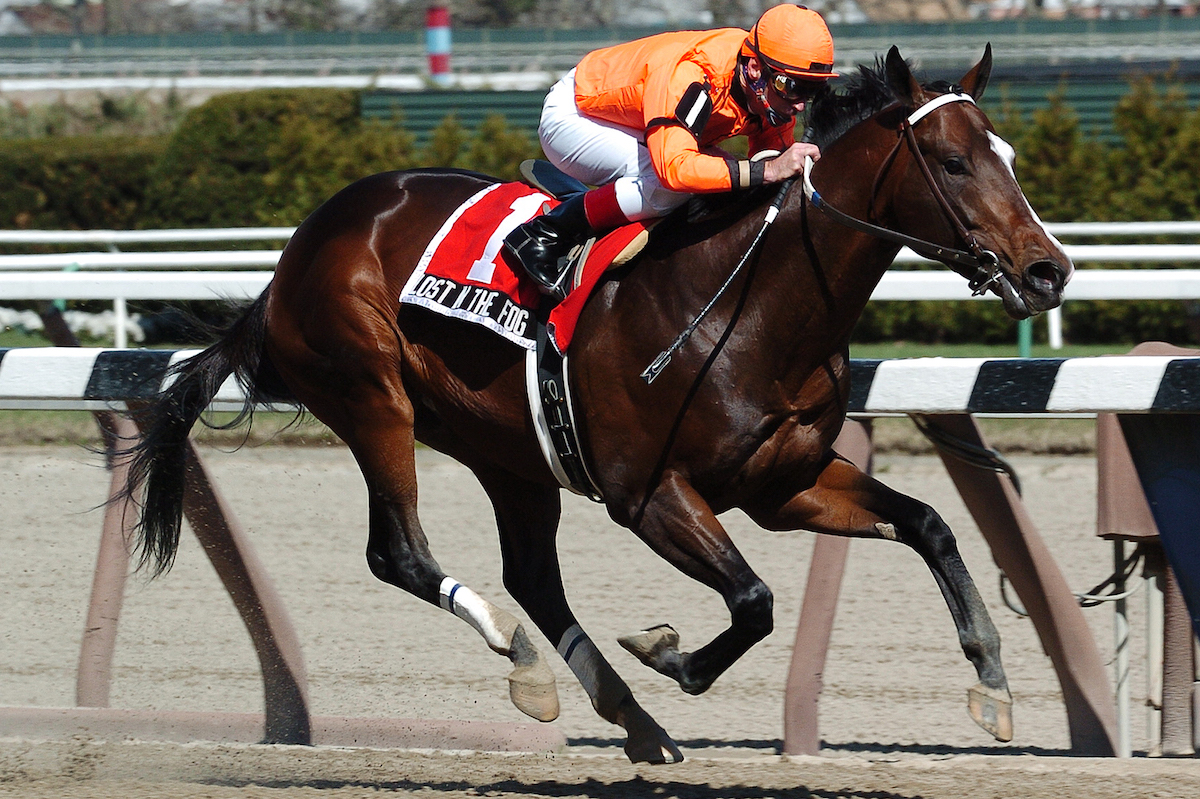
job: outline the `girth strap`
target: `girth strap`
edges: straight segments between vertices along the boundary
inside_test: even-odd
[[[545,312],[538,312],[536,320],[536,349],[527,351],[526,375],[528,396],[536,434],[546,462],[561,485],[571,491],[598,502],[604,500],[587,469],[576,427],[567,378],[567,359],[560,355],[549,339]]]

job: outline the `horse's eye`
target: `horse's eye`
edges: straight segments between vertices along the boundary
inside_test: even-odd
[[[947,159],[944,164],[945,171],[951,175],[961,175],[966,173],[967,169],[965,163],[961,158],[955,156]]]

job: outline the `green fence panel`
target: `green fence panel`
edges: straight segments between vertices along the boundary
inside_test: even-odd
[[[426,145],[429,133],[449,115],[454,114],[465,129],[474,131],[487,116],[495,114],[503,116],[511,127],[521,130],[535,138],[545,91],[425,91],[413,92],[374,90],[363,93],[361,102],[362,114],[365,118],[394,122],[414,135],[418,145]]]
[[[449,114],[454,114],[465,128],[474,130],[487,115],[499,114],[505,117],[509,125],[535,137],[545,91],[424,91],[416,92],[373,90],[362,95],[362,113],[364,117],[397,122],[416,136],[418,143],[425,143],[430,131]],[[1081,130],[1088,136],[1110,143],[1117,139],[1113,127],[1113,113],[1117,104],[1130,90],[1130,81],[1116,78],[1099,81],[1090,79],[1061,81],[1057,78],[1026,80],[1001,76],[993,79],[992,84],[982,103],[983,108],[995,118],[1008,103],[1027,121],[1035,110],[1050,107],[1052,95],[1062,92],[1065,102],[1079,118]],[[1185,92],[1190,108],[1200,106],[1200,81],[1192,77],[1174,84]],[[1159,88],[1165,91],[1165,87],[1160,81]]]

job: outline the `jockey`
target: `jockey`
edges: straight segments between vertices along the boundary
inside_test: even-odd
[[[589,237],[629,222],[664,216],[695,193],[731,191],[781,181],[801,173],[805,156],[820,157],[817,146],[793,141],[794,118],[818,89],[833,77],[834,49],[831,35],[821,15],[804,7],[784,4],[766,10],[749,32],[737,28],[663,33],[592,52],[548,91],[539,126],[539,140],[548,159],[563,172],[597,188],[569,198],[551,211],[515,228],[504,245],[546,294],[555,294],[560,258]],[[767,161],[739,160],[716,145],[737,135],[747,135],[751,155],[766,149],[782,153]]]

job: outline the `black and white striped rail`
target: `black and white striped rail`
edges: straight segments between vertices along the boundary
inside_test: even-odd
[[[195,354],[197,350],[114,349],[48,347],[0,349],[0,409],[100,410],[117,406],[126,401],[147,399],[154,396],[163,386],[168,368],[173,364]],[[227,379],[214,401],[213,406],[219,410],[222,406],[240,407],[243,396],[235,381]]]
[[[863,414],[956,413],[994,414],[1118,413],[1200,413],[1200,357],[1116,356],[1055,359],[1014,359],[932,358],[852,361],[851,413]],[[32,408],[94,410],[125,401],[148,399],[162,388],[169,366],[193,354],[195,350],[132,350],[48,347],[42,348],[0,349],[0,409]],[[216,397],[214,408],[239,407],[243,396],[233,380],[227,380]]]
[[[1160,356],[1117,356],[1072,358],[1026,359],[927,358],[853,361],[850,412],[868,414],[909,413],[1036,414],[1116,412],[1127,413],[1200,412],[1200,358]]]

